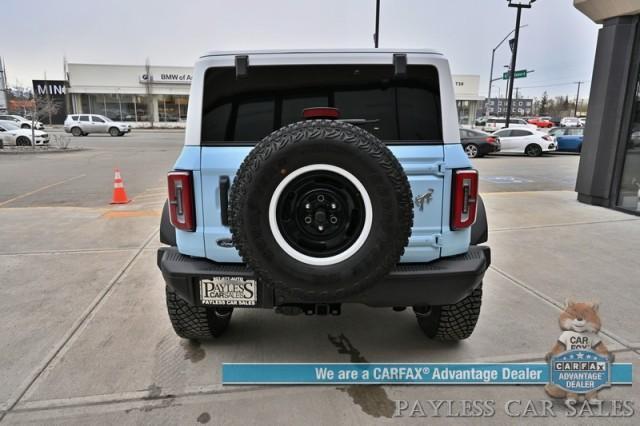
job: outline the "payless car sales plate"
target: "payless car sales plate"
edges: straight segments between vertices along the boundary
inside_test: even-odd
[[[256,280],[248,280],[241,277],[213,277],[210,279],[200,279],[200,300],[203,305],[224,305],[247,306],[254,306],[257,302],[257,285]]]

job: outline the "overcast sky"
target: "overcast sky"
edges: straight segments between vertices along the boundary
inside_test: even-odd
[[[142,64],[148,56],[153,65],[192,65],[199,55],[208,50],[373,47],[372,35],[375,17],[375,0],[157,0],[147,1],[117,0],[90,2],[83,0],[66,0],[59,2],[47,0],[1,0],[3,40],[0,44],[0,54],[6,63],[8,83],[30,85],[31,80],[42,78],[45,70],[49,79],[63,78],[63,55],[69,62],[88,63]],[[436,48],[447,55],[455,74],[476,74],[481,76],[480,95],[486,95],[492,48],[515,26],[515,9],[507,7],[507,0],[381,0],[380,46],[392,48]],[[528,78],[517,80],[515,87],[521,87],[525,96],[538,96],[546,89],[550,94],[575,96],[575,81],[591,79],[598,26],[574,8],[572,0],[538,0],[530,10],[524,10],[520,43],[517,68],[536,69]],[[503,65],[509,63],[510,51],[506,42],[497,52],[495,77],[503,72]],[[504,82],[496,82],[504,93]]]

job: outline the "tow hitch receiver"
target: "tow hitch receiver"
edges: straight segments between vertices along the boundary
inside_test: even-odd
[[[328,315],[328,314],[336,316],[341,314],[341,304],[289,304],[287,305],[282,305],[275,308],[276,313],[287,315],[296,315],[304,313],[306,315]]]

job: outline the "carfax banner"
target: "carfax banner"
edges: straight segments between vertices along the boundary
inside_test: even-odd
[[[555,367],[564,368],[563,374],[572,380],[566,379],[573,387],[581,389],[598,389],[605,384],[632,385],[632,363],[617,363],[608,365],[606,370],[600,371],[602,378],[589,364],[569,363],[562,366],[544,363],[436,363],[404,364],[386,363],[382,364],[364,363],[351,364],[345,363],[224,363],[222,370],[222,384],[407,384],[436,385],[456,384],[483,385],[511,385],[536,384],[543,385],[560,379]]]

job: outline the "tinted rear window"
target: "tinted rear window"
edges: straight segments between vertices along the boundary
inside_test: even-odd
[[[235,79],[235,68],[212,68],[206,72],[203,98],[202,141],[203,145],[238,142],[253,143],[260,140],[278,128],[302,120],[302,113],[305,108],[320,107],[334,107],[340,110],[340,119],[364,121],[358,125],[385,141],[426,141],[435,143],[442,142],[442,132],[438,75],[435,66],[408,66],[406,78],[394,78],[393,65],[301,65],[297,66],[251,66],[247,78]]]

